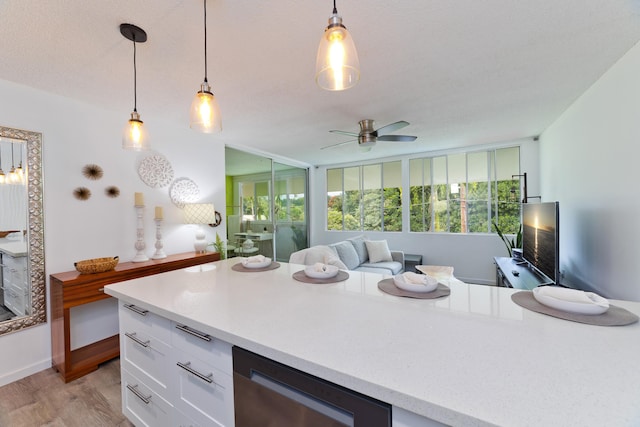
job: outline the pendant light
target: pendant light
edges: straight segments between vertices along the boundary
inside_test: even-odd
[[[18,183],[19,182],[19,178],[17,172],[16,174],[16,170],[14,162],[14,143],[11,143],[11,156],[12,158],[11,162],[12,166],[8,176],[7,181],[12,184]]]
[[[149,149],[148,136],[139,115],[137,111],[137,79],[136,56],[136,43],[144,43],[147,39],[147,35],[145,31],[135,25],[129,24],[120,24],[120,33],[129,40],[133,41],[134,53],[133,57],[134,73],[134,108],[130,118],[124,128],[122,141],[124,149],[129,150],[140,151]]]
[[[25,178],[24,171],[22,165],[22,146],[20,146],[19,154],[20,154],[19,166],[16,168],[15,172],[17,176],[20,183],[23,184],[25,183]]]
[[[204,6],[204,52],[205,72],[204,81],[201,85],[201,89],[195,95],[191,104],[190,111],[190,128],[203,133],[215,133],[222,130],[220,109],[216,99],[212,92],[207,79],[207,29],[206,6],[206,0],[203,0]]]
[[[333,15],[328,20],[329,25],[325,30],[320,43],[317,54],[316,69],[315,79],[317,84],[322,88],[327,90],[338,91],[348,89],[356,85],[360,77],[360,67],[356,49],[352,38],[346,28],[342,23],[342,19],[338,14],[335,1],[334,1]]]
[[[2,148],[0,144],[0,184],[4,184],[6,182],[6,178],[7,178],[3,170],[2,169],[2,155],[1,157]],[[0,141],[1,143],[1,138]]]

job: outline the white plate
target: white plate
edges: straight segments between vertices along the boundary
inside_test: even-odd
[[[568,312],[591,315],[596,315],[601,314],[607,311],[609,307],[608,301],[604,298],[592,292],[586,292],[569,288],[553,287],[553,289],[543,289],[543,287],[538,287],[533,289],[533,297],[540,303],[549,307]],[[550,295],[544,293],[554,293]]]
[[[437,288],[438,284],[438,280],[430,276],[424,275],[425,279],[425,284],[418,284],[407,282],[402,274],[394,275],[393,278],[394,284],[399,288],[406,291],[423,293],[428,292],[432,292]]]
[[[272,260],[270,259],[272,258],[264,258],[266,259],[262,262],[247,262],[247,258],[242,261],[242,265],[246,268],[253,269],[265,268],[271,265]]]
[[[307,277],[318,279],[326,279],[334,277],[338,274],[339,268],[335,266],[331,265],[325,265],[325,271],[316,271],[315,265],[312,265],[305,267],[304,272]]]

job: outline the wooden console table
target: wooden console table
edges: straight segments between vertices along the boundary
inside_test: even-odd
[[[110,284],[220,260],[220,254],[211,252],[202,254],[190,252],[181,254],[171,255],[164,259],[136,263],[130,262],[118,264],[114,270],[95,274],[81,274],[75,271],[54,274],[50,275],[52,365],[61,375],[66,383],[97,369],[100,364],[119,356],[119,335],[112,336],[71,351],[70,324],[70,308],[112,297],[104,293],[104,286]]]

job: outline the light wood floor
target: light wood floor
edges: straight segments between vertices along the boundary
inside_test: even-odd
[[[127,427],[132,425],[123,415],[121,409],[120,364],[117,358],[100,366],[98,370],[66,384],[54,369],[48,369],[0,388],[0,427],[40,427],[44,426],[57,427]]]

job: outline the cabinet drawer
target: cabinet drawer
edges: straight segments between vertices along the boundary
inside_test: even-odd
[[[52,280],[50,285],[53,287],[58,286],[62,286],[63,298],[63,304],[65,308],[69,308],[103,299],[109,298],[111,297],[103,292],[104,285],[92,283],[67,287],[63,285],[59,284]]]
[[[207,362],[180,351],[175,351],[176,360],[174,371],[177,376],[177,385],[176,389],[178,396],[174,403],[178,410],[190,415],[199,426],[234,426],[233,385],[232,376],[223,372]]]
[[[9,309],[15,314],[19,316],[24,316],[26,313],[26,297],[24,289],[23,289],[12,284],[8,284],[10,285],[4,287],[4,305]]]
[[[171,349],[167,344],[143,331],[124,327],[120,336],[121,350],[121,359],[122,367],[134,373],[148,385],[155,392],[166,399],[170,399],[169,392],[171,387],[170,383],[171,379]]]
[[[191,327],[180,323],[171,322],[171,329],[172,333],[171,342],[174,347],[179,349],[186,353],[205,361],[228,375],[232,375],[232,367],[231,345],[225,342]]]
[[[119,304],[119,313],[120,329],[129,331],[134,330],[139,333],[143,333],[160,340],[167,344],[171,343],[171,322],[167,319],[154,314],[141,307],[121,302]]]
[[[173,408],[170,404],[148,387],[141,380],[125,369],[121,369],[122,381],[122,394],[123,414],[137,426],[159,427],[172,425],[171,421]]]

